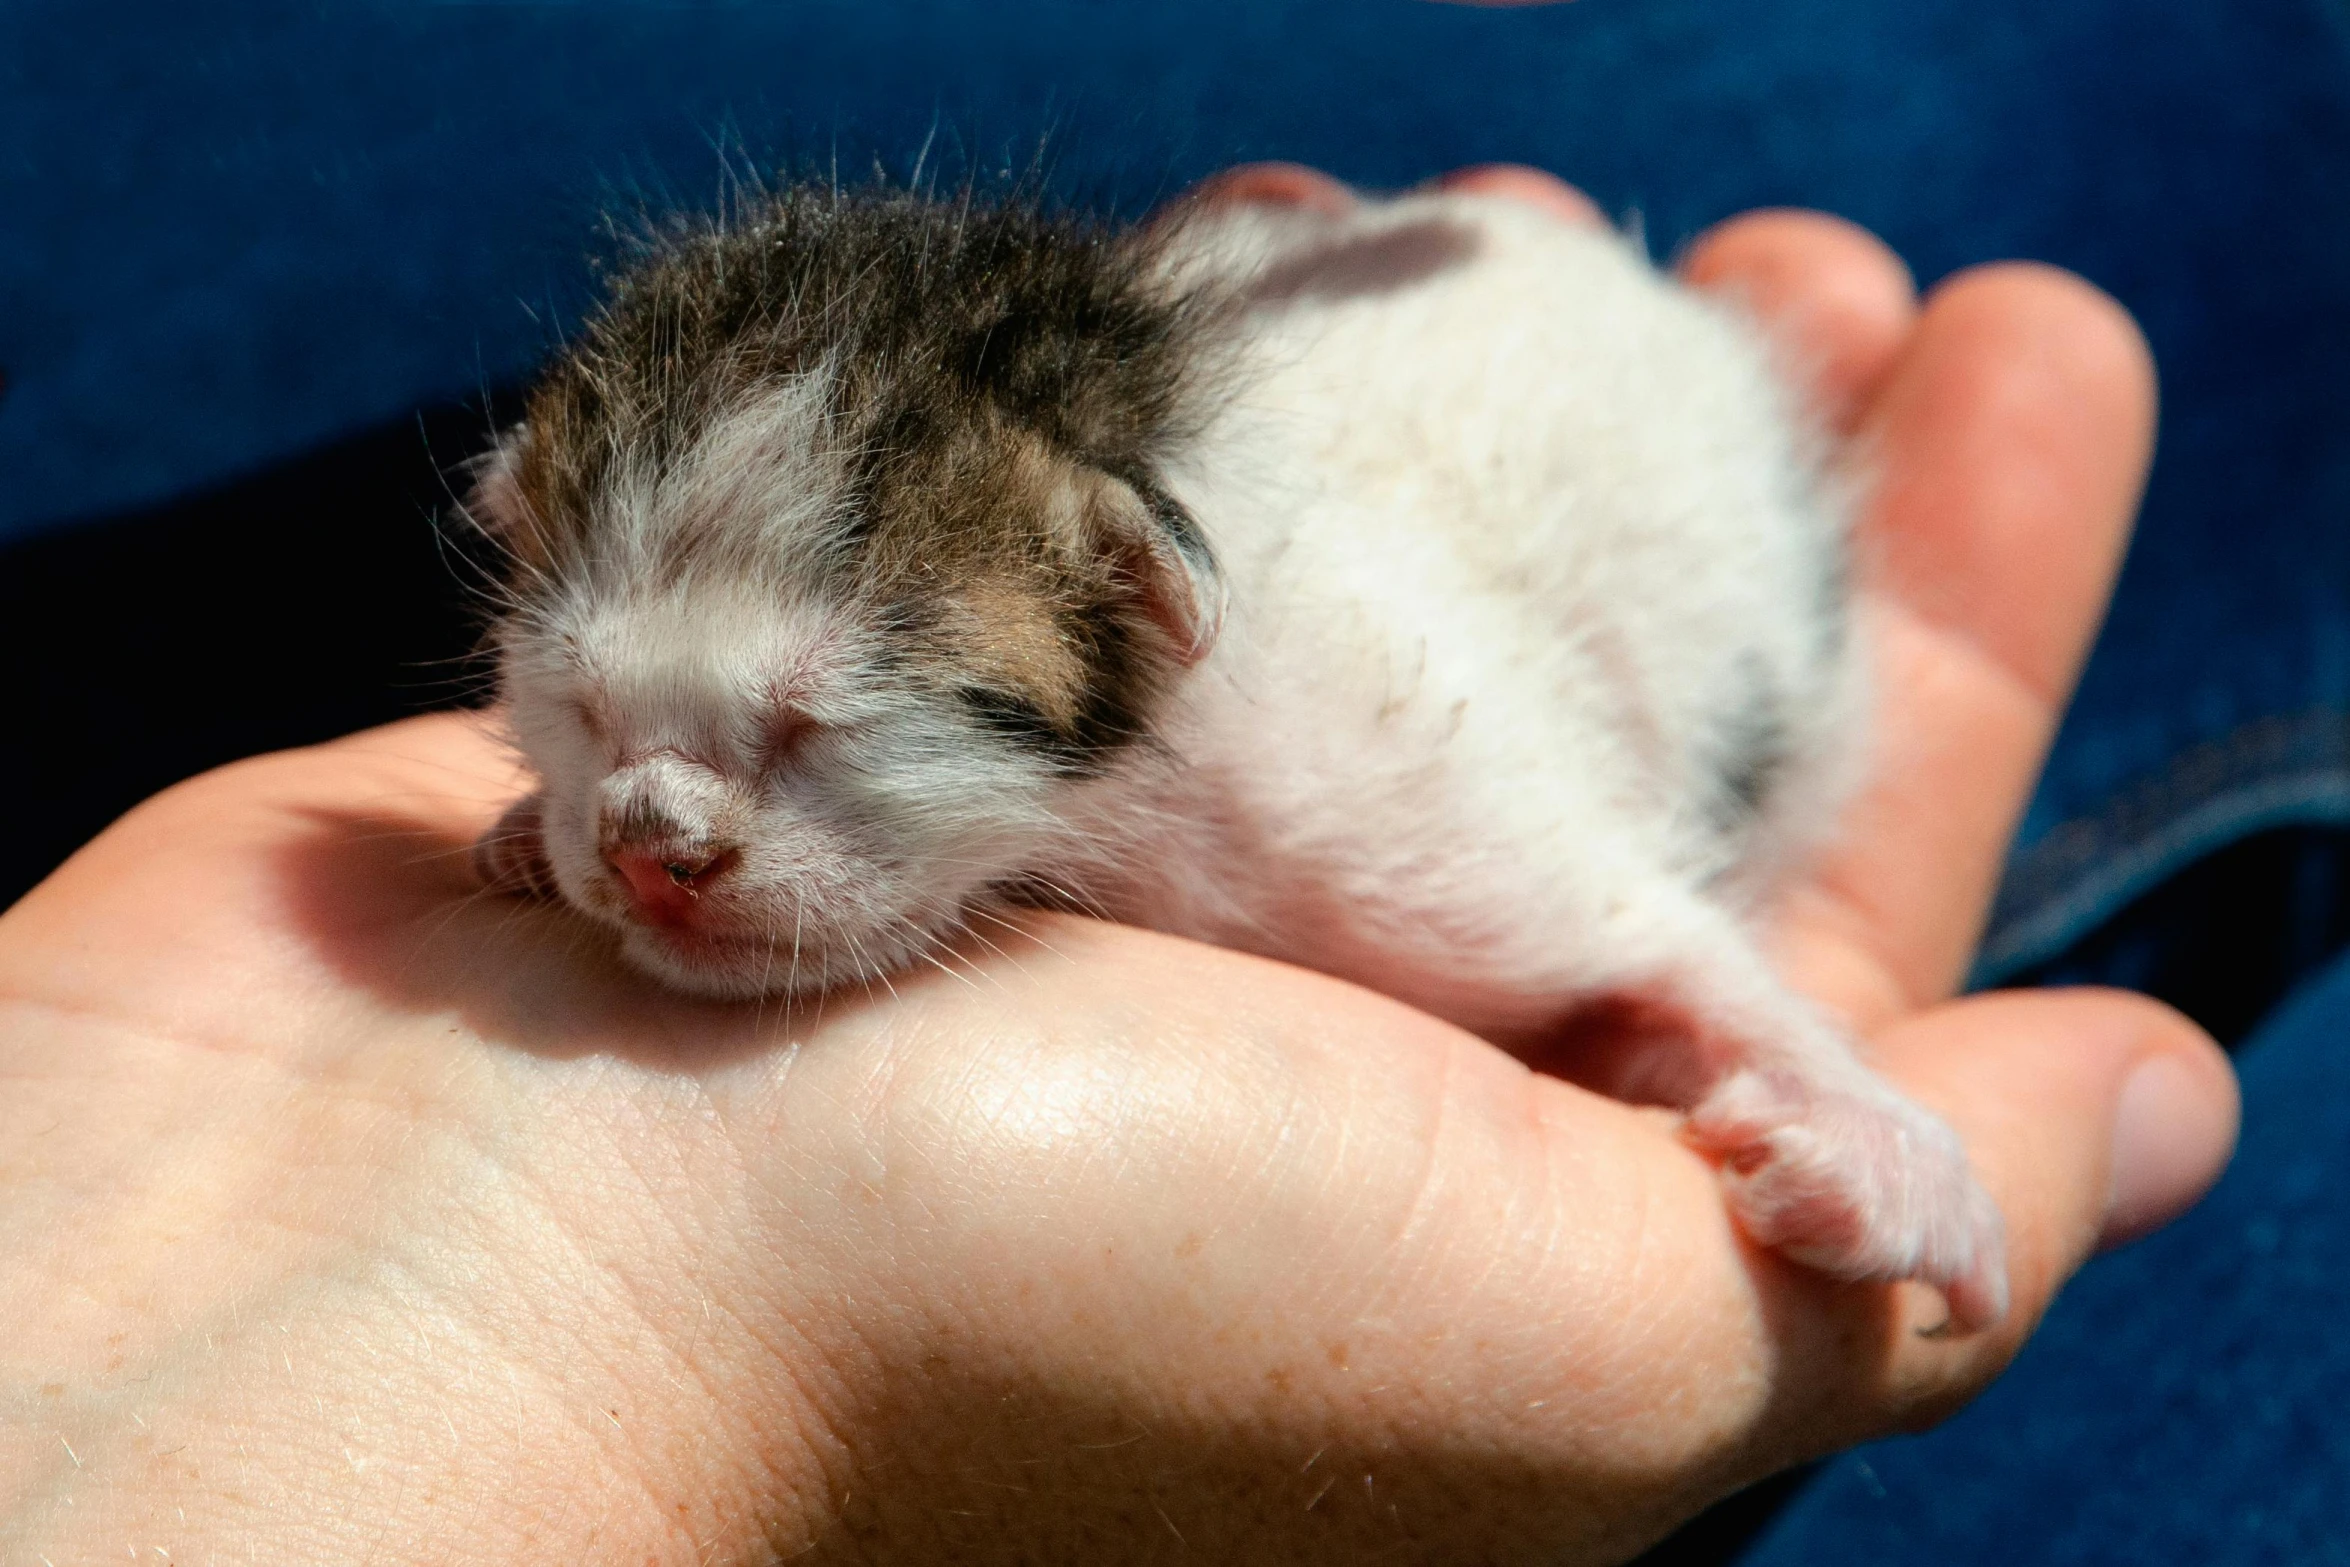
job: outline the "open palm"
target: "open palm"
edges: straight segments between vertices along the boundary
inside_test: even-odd
[[[1726,224],[1685,260],[1692,281],[1741,294],[1772,327],[1872,483],[1861,582],[1884,716],[1874,779],[1837,854],[1789,898],[1775,929],[1787,972],[1869,1037],[1882,1065],[1961,1128],[2010,1223],[2017,1308],[1996,1334],[1936,1337],[1930,1291],[1830,1283],[1744,1244],[1668,1117],[1619,1105],[1379,997],[1278,965],[1059,915],[996,932],[960,975],[929,971],[809,1010],[693,1004],[647,990],[562,911],[481,895],[464,849],[522,783],[480,720],[440,716],[211,774],[141,807],[0,920],[0,1556],[68,1562],[157,1547],[174,1559],[487,1561],[1040,1560],[1613,1560],[1771,1468],[1949,1410],[1993,1375],[2090,1247],[2170,1217],[2215,1175],[2235,1125],[2228,1069],[2189,1024],[2135,997],[2047,993],[1953,1000],[2009,832],[2102,604],[2148,454],[2152,384],[2142,345],[2119,310],[2077,281],[2029,267],[1964,274],[1919,307],[1883,248],[1833,219],[1768,213]],[[1217,199],[1346,200],[1303,170],[1250,169],[1218,184]],[[1459,175],[1580,217],[1580,198],[1523,170]]]

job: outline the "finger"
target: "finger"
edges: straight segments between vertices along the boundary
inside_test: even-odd
[[[1880,588],[1923,621],[1959,636],[1987,662],[2053,709],[2068,695],[2121,555],[2152,451],[2154,368],[2142,336],[2121,306],[2077,277],[2046,267],[2010,264],[1965,273],[1936,292],[1918,344],[1871,414],[1871,433],[1881,449],[1885,480],[1869,511]]]
[[[1516,201],[1541,209],[1568,222],[1602,227],[1607,222],[1595,203],[1586,194],[1545,171],[1518,164],[1485,164],[1451,171],[1429,182],[1427,188],[1450,193],[1485,195]]]
[[[1238,165],[1207,178],[1191,189],[1182,200],[1187,203],[1205,205],[1242,203],[1294,207],[1335,215],[1345,214],[1359,201],[1350,187],[1319,170],[1291,162],[1268,161]]]
[[[476,713],[445,713],[410,719],[321,745],[241,761],[176,785],[134,808],[16,906],[8,962],[59,984],[81,984],[88,966],[62,960],[80,944],[103,941],[156,951],[182,951],[200,943],[190,927],[190,909],[277,898],[284,875],[280,852],[290,833],[315,832],[328,821],[346,821],[371,842],[391,846],[394,862],[414,853],[413,875],[384,880],[353,879],[341,892],[354,917],[369,917],[382,899],[404,906],[478,894],[469,847],[522,792],[528,781],[509,745]],[[134,976],[137,986],[163,986],[168,977],[151,965]],[[120,975],[89,981],[119,998],[128,982]]]
[[[1807,392],[1817,415],[1833,430],[1848,431],[1893,363],[1918,316],[1914,287],[1906,267],[1885,244],[1861,227],[1825,214],[1787,209],[1744,214],[1701,234],[1677,267],[1686,282],[1736,301],[1762,324],[1781,352],[1786,369]]]
[[[1858,546],[1864,621],[1878,667],[1870,786],[1848,815],[1838,851],[1792,906],[1796,964],[1810,982],[1868,1022],[1952,993],[1974,948],[2007,842],[2102,611],[2140,493],[2151,446],[2154,398],[2151,358],[2127,313],[2089,285],[2049,268],[2005,264],[1963,274],[1937,290],[1863,416],[1857,442],[1880,479],[1864,514]],[[1816,968],[1838,949],[1856,958],[1831,974]]]
[[[2239,1108],[2235,1079],[2224,1055],[2191,1023],[2151,1000],[2114,991],[2003,993],[1949,1004],[1894,1028],[1880,1041],[1879,1065],[1959,1128],[1984,1182],[2006,1216],[2014,1306],[1996,1329],[1964,1337],[1921,1334],[1941,1313],[1927,1291],[1906,1285],[1899,1308],[1870,1321],[1864,1299],[1834,1304],[1815,1318],[1804,1302],[1834,1288],[1795,1278],[1775,1306],[1791,1356],[1781,1372],[1795,1386],[1838,1387],[1812,1437],[1821,1450],[1938,1420],[1978,1392],[2019,1350],[2058,1289],[2096,1248],[2157,1228],[2190,1207],[2218,1177],[2234,1147]],[[1862,1320],[1876,1337],[1869,1353],[1853,1355],[1851,1334]]]

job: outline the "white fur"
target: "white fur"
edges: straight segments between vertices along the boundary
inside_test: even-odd
[[[1135,770],[1157,831],[1180,822],[1188,852],[1153,854],[1123,870],[1122,908],[1145,922],[1230,945],[1278,949],[1498,1035],[1554,1023],[1562,999],[1616,986],[1686,902],[1738,906],[1826,825],[1859,745],[1858,660],[1820,652],[1842,635],[1820,593],[1821,561],[1842,559],[1842,526],[1753,333],[1659,277],[1622,237],[1499,202],[1424,196],[1332,220],[1244,208],[1227,222],[1255,229],[1293,284],[1318,252],[1342,251],[1352,292],[1333,299],[1296,291],[1251,312],[1254,370],[1170,483],[1210,535],[1232,605],[1222,640],[1161,727],[1182,767]],[[1783,692],[1791,774],[1750,829],[1730,838],[1711,825],[1712,745],[1751,668]],[[1475,253],[1427,276],[1374,287],[1378,239],[1425,235],[1433,225],[1469,235]],[[1135,808],[1121,799],[1103,810],[1104,833]],[[1429,245],[1396,240],[1406,265]]]
[[[1219,637],[1140,745],[1104,778],[1072,784],[879,675],[859,608],[810,592],[796,541],[821,533],[843,498],[815,378],[724,420],[689,459],[609,488],[612,549],[508,636],[506,668],[521,740],[543,771],[546,855],[568,899],[625,932],[631,957],[687,987],[733,994],[840,983],[914,960],[989,889],[1032,872],[1123,918],[1353,978],[1500,1040],[1532,1037],[1598,996],[1636,997],[1682,1019],[1631,1065],[1625,1085],[1689,1107],[1691,1139],[1725,1159],[1733,1202],[1754,1237],[1846,1276],[1932,1278],[1968,1324],[2005,1308],[2000,1224],[1950,1131],[1865,1070],[1836,1029],[1770,974],[1745,921],[1828,827],[1861,755],[1860,661],[1826,576],[1842,561],[1844,520],[1753,331],[1661,277],[1623,238],[1502,201],[1431,194],[1327,216],[1246,206],[1191,216],[1171,252],[1170,283],[1213,286],[1241,302],[1229,395],[1163,479],[1197,519],[1219,562],[1227,609]],[[598,824],[630,810],[747,847],[721,901],[732,935],[688,949],[634,924],[598,849]],[[1774,693],[1786,764],[1761,814],[1740,819],[1720,768],[1725,727],[1760,688]],[[821,725],[789,768],[762,764],[760,735],[780,710]],[[666,543],[699,528],[732,541],[680,577]],[[582,689],[597,693],[599,740],[570,709]]]

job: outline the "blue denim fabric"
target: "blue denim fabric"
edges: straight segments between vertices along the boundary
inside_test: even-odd
[[[810,0],[797,6],[250,4],[229,13],[158,1],[0,6],[0,540],[213,483],[347,432],[513,381],[589,296],[583,243],[602,209],[714,200],[730,157],[908,171],[927,142],[934,162],[1022,165],[1047,131],[1046,180],[1060,194],[1130,212],[1234,158],[1295,157],[1369,184],[1400,184],[1455,163],[1514,158],[1557,170],[1642,227],[1659,255],[1734,210],[1784,202],[1838,210],[1882,232],[1928,282],[1976,260],[2025,255],[2069,265],[2117,295],[2145,325],[2164,379],[2164,432],[2140,533],[2112,614],[2013,854],[1978,977],[2110,975],[2160,987],[2194,933],[2177,901],[2187,867],[2268,828],[2350,832],[2350,35],[2327,0],[2161,5],[2138,0],[1592,0],[1539,10],[1477,11],[1394,0]],[[2350,1211],[2330,1170],[2345,1102],[2321,1022],[2350,992],[2337,976],[2253,1050],[2245,1164],[2203,1216],[2091,1271],[2008,1382],[1943,1435],[1847,1460],[1786,1517],[1756,1560],[1958,1559],[1977,1546],[2032,1560],[2332,1560],[2324,1491],[2342,1480],[2341,1356],[2324,1341],[2350,1278],[2332,1239]],[[2340,843],[2308,847],[2276,940],[2311,959],[2343,934]]]

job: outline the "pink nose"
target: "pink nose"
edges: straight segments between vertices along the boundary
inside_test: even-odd
[[[644,849],[623,847],[606,851],[605,861],[626,881],[640,916],[655,924],[675,926],[691,922],[704,893],[728,874],[737,858],[731,851],[663,854]]]

